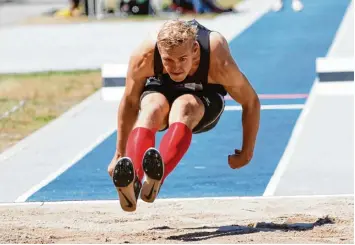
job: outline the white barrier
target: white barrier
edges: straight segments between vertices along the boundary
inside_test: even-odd
[[[107,101],[115,101],[120,100],[123,94],[125,87],[126,77],[128,66],[128,64],[104,64],[101,69],[102,78],[101,99]]]
[[[320,57],[316,59],[316,71],[320,82],[347,82],[354,81],[354,58],[347,58],[327,57]]]

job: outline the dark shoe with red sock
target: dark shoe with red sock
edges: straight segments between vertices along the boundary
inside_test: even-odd
[[[141,192],[141,199],[146,202],[153,203],[156,198],[159,192],[162,182],[164,174],[164,164],[161,156],[158,150],[154,148],[149,148],[145,153],[143,157],[143,170],[146,176],[146,178],[143,184]]]
[[[132,212],[136,210],[137,202],[142,185],[135,173],[134,167],[131,159],[127,157],[124,157],[119,159],[115,167],[113,174],[113,182],[116,187],[118,193],[121,206],[124,211]]]

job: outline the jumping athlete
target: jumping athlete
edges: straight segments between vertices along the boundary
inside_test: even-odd
[[[259,125],[260,113],[260,103],[257,95],[246,77],[239,69],[231,55],[227,41],[220,33],[209,30],[196,21],[170,20],[165,23],[155,36],[144,41],[131,55],[127,73],[125,90],[118,111],[117,140],[116,151],[112,160],[108,167],[108,171],[118,192],[120,203],[123,210],[128,211],[135,211],[139,193],[142,200],[150,203],[155,200],[164,181],[177,165],[189,148],[191,141],[192,135],[209,131],[217,125],[225,106],[224,96],[228,93],[232,98],[242,106],[243,141],[241,149],[235,150],[228,158],[229,166],[233,169],[244,167],[252,159]],[[155,132],[167,130],[161,141],[159,149],[155,148]],[[146,178],[142,186],[141,182],[145,173]]]

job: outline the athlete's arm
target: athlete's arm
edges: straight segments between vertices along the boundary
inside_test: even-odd
[[[238,67],[230,53],[229,47],[227,42],[223,36],[219,34],[213,34],[211,37],[211,60],[212,74],[212,79],[223,86],[234,100],[242,106],[243,141],[242,146],[241,153],[236,153],[237,155],[241,155],[245,162],[237,163],[231,168],[239,168],[248,163],[252,159],[257,135],[259,127],[260,113],[260,102],[256,93],[248,80]],[[238,167],[238,164],[243,165]]]
[[[144,88],[147,77],[152,76],[152,57],[154,53],[152,51],[154,46],[150,40],[143,43],[136,51],[134,51],[130,58],[126,79],[126,84],[124,94],[120,103],[118,111],[117,126],[117,135],[116,154],[116,158],[124,156],[126,151],[126,144],[130,133],[137,119],[138,114],[140,106],[140,97]]]

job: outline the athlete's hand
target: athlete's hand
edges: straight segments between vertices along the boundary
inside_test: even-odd
[[[250,161],[252,157],[251,154],[247,154],[241,151],[242,150],[235,149],[235,153],[233,155],[229,155],[228,157],[228,161],[229,165],[232,169],[240,168],[248,164]]]
[[[113,172],[118,160],[122,157],[119,155],[121,154],[115,153],[109,165],[108,166],[108,172],[111,177],[113,176]]]

